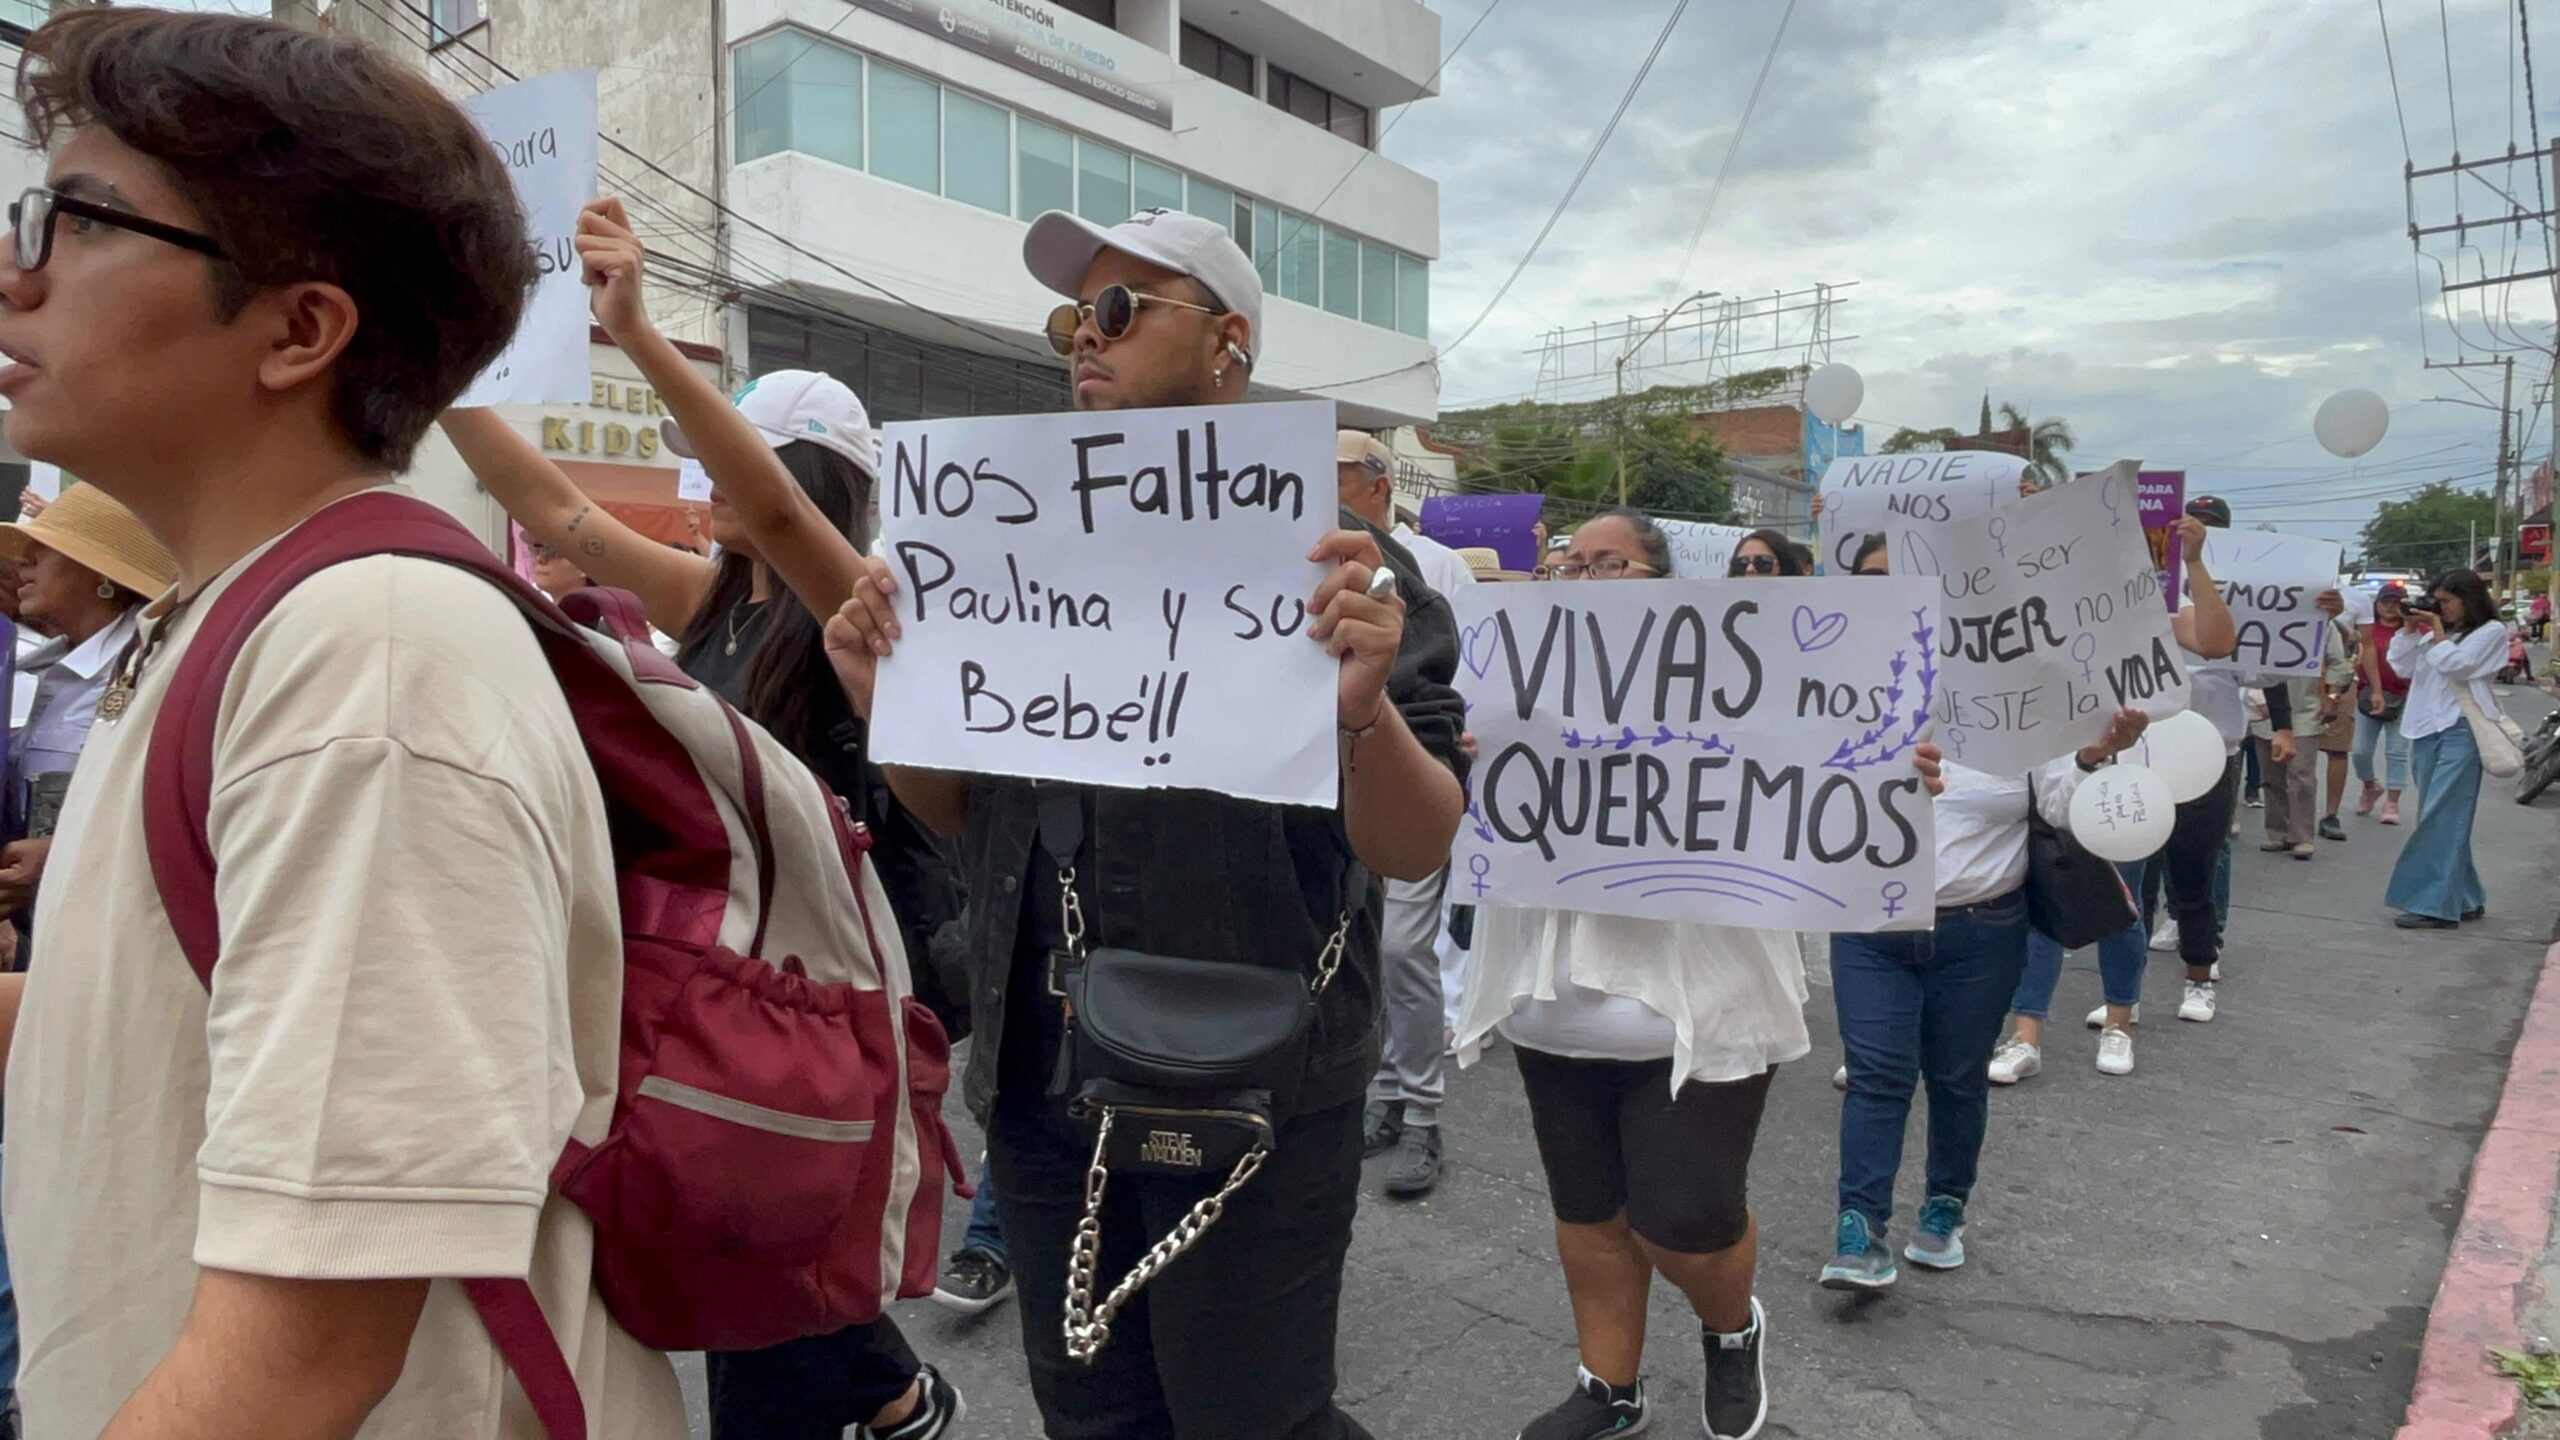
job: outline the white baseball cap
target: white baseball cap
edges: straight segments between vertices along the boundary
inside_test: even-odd
[[[1201,217],[1159,208],[1141,212],[1108,229],[1065,211],[1048,211],[1032,223],[1024,243],[1025,266],[1042,285],[1071,300],[1081,300],[1084,275],[1102,249],[1112,249],[1197,281],[1225,308],[1246,318],[1249,330],[1245,348],[1249,357],[1258,357],[1262,338],[1262,284],[1254,265],[1221,224]]]
[[[796,441],[807,441],[840,454],[876,481],[878,444],[864,404],[849,387],[823,372],[781,369],[751,380],[731,397],[732,402],[776,449]],[[667,419],[660,426],[662,442],[675,454],[690,459],[699,458],[676,420]]]
[[[1367,432],[1354,429],[1342,429],[1337,432],[1337,464],[1360,464],[1372,478],[1388,476],[1394,469],[1393,453],[1383,442]]]

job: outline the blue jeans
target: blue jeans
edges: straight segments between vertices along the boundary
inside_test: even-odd
[[[1933,932],[1833,936],[1833,989],[1850,1081],[1841,1112],[1839,1206],[1863,1212],[1879,1235],[1888,1221],[1915,1082],[1925,1080],[1929,1096],[1927,1193],[1965,1199],[1973,1187],[1987,1120],[1987,1064],[2026,961],[2028,932],[2022,890],[1983,904],[1940,912]]]
[[[2132,1005],[2140,999],[2142,978],[2147,965],[2148,929],[2139,917],[2129,927],[2098,942],[2099,960],[2105,999],[2111,1005]],[[2066,952],[2056,940],[2030,929],[2026,965],[2010,1007],[2012,1014],[2041,1021],[2047,1018]],[[2116,869],[2132,895],[2141,896],[2146,862],[2117,863]]]
[[[2470,841],[2483,773],[2475,740],[2466,722],[2412,742],[2412,768],[2422,812],[2393,870],[2386,895],[2388,907],[2445,920],[2458,920],[2468,911],[2485,907],[2485,890],[2473,860]]]
[[[2387,790],[2396,792],[2404,790],[2410,764],[2410,744],[2403,735],[2398,721],[2384,722],[2360,707],[2357,712],[2355,732],[2351,753],[2355,773],[2362,783],[2376,782],[2375,752],[2377,740],[2381,744],[2384,760],[2382,780]]]
[[[997,1216],[994,1189],[982,1156],[981,1173],[971,1215],[963,1240],[963,1248],[976,1248],[986,1251],[1001,1260],[1007,1256],[1004,1238]]]

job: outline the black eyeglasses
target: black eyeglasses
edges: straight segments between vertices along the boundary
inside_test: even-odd
[[[70,197],[48,188],[29,188],[8,209],[15,245],[15,263],[20,272],[31,273],[42,270],[50,261],[57,217],[64,215],[125,230],[218,259],[229,259],[221,245],[211,237],[114,208]]]
[[[1134,324],[1140,307],[1148,305],[1163,305],[1216,316],[1228,313],[1223,309],[1138,291],[1125,284],[1115,284],[1102,289],[1090,304],[1063,304],[1055,308],[1048,319],[1046,336],[1054,351],[1063,358],[1074,354],[1077,332],[1085,316],[1091,316],[1104,340],[1116,341],[1124,337]]]
[[[1729,561],[1728,578],[1738,578],[1746,575],[1773,576],[1779,573],[1779,562],[1776,556],[1762,554],[1749,556],[1736,555]]]
[[[1641,571],[1647,574],[1659,573],[1650,564],[1622,557],[1609,556],[1585,564],[1570,562],[1538,567],[1533,573],[1535,578],[1568,580],[1625,578],[1631,571]]]

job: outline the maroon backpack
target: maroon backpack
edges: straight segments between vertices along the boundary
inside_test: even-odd
[[[438,561],[482,576],[514,600],[534,629],[574,714],[610,818],[623,931],[625,969],[618,1092],[607,1135],[591,1146],[571,1139],[550,1178],[594,1222],[596,1283],[614,1320],[642,1343],[664,1350],[750,1350],[876,1318],[885,1300],[932,1291],[946,1179],[968,1192],[941,1110],[950,1065],[943,1030],[912,992],[899,930],[866,856],[870,837],[795,757],[657,652],[634,596],[587,588],[556,607],[441,511],[405,495],[373,492],[327,507],[254,561],[203,615],[157,716],[147,756],[146,840],[162,901],[184,953],[210,990],[221,941],[207,820],[222,687],[249,633],[296,584],[335,564],[388,553]],[[524,1279],[492,1276],[462,1282],[551,1440],[585,1440],[587,1422],[571,1369]]]

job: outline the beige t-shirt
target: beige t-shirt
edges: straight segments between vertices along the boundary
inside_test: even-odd
[[[592,1230],[580,1211],[549,1193],[548,1174],[567,1137],[600,1138],[613,1104],[621,978],[617,904],[602,800],[564,700],[526,623],[487,582],[432,562],[377,557],[327,570],[290,594],[242,649],[222,701],[211,814],[224,945],[210,1001],[175,941],[150,872],[142,823],[146,742],[191,625],[238,567],[175,617],[124,718],[98,726],[78,768],[44,882],[37,953],[7,1070],[5,1216],[24,1347],[18,1387],[30,1436],[96,1435],[177,1338],[201,1267],[302,1278],[529,1276],[581,1384],[591,1435],[681,1440],[686,1426],[671,1366],[610,1323],[592,1285]],[[541,1432],[459,1286],[434,1284],[398,1384],[359,1433],[366,1440],[540,1440]]]

